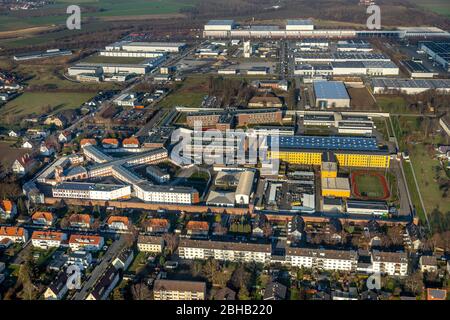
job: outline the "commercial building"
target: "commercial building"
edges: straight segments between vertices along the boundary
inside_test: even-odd
[[[229,38],[238,39],[261,38],[277,39],[292,38],[311,38],[328,39],[332,38],[341,39],[370,38],[395,38],[399,39],[408,38],[449,38],[450,34],[447,32],[435,27],[417,27],[407,28],[409,27],[398,28],[394,30],[370,30],[360,31],[349,29],[316,29],[310,20],[288,20],[285,28],[271,25],[262,26],[258,25],[248,26],[237,26],[232,20],[220,21],[214,20],[206,24],[204,29],[203,36],[207,38]]]
[[[296,164],[315,165],[320,166],[322,163],[322,156],[323,152],[330,151],[334,152],[339,166],[346,167],[388,168],[390,164],[390,155],[387,149],[379,147],[375,138],[351,137],[332,137],[304,136],[282,136],[276,137],[268,136],[267,141],[269,158],[278,159],[289,163]],[[271,150],[271,143],[278,145],[279,151]],[[271,140],[276,139],[276,141]]]
[[[72,55],[72,51],[68,50],[54,49],[49,49],[49,50],[38,52],[27,53],[14,55],[13,59],[16,61],[24,61],[29,60],[40,59],[51,58],[59,56],[65,56]]]
[[[350,107],[350,98],[348,94],[347,90],[343,82],[337,81],[314,81],[314,89],[315,103],[316,107],[322,108],[346,108]]]
[[[396,64],[391,61],[374,61],[370,60],[368,61],[359,61],[331,62],[331,66],[333,71],[333,75],[356,75],[379,76],[399,76],[399,68]]]
[[[349,52],[321,53],[323,52],[316,53],[302,52],[296,54],[295,59],[295,63],[322,63],[345,62],[366,62],[370,61],[375,62],[391,62],[390,58],[384,54],[380,53],[359,53]]]
[[[286,249],[286,263],[294,267],[325,270],[336,271],[356,271],[358,260],[358,255],[356,251],[350,250],[345,251],[341,250],[312,249],[308,248],[298,248],[290,247]]]
[[[179,256],[184,259],[197,259],[206,260],[210,258],[222,261],[241,262],[246,262],[248,263],[253,262],[267,264],[265,263],[270,263],[271,253],[271,244],[265,244],[241,243],[229,242],[225,242],[205,240],[182,239],[179,244],[178,251],[179,249]]]
[[[432,59],[437,63],[441,65],[444,69],[450,72],[450,41],[426,41],[419,43],[419,49],[425,52]]]
[[[434,90],[440,93],[450,93],[450,79],[428,79],[430,80],[420,79],[413,80],[411,79],[398,79],[378,78],[374,78],[371,83],[373,92],[375,94],[384,94],[395,93],[401,92],[405,94],[419,94],[425,92],[429,90]]]
[[[192,281],[169,280],[163,279],[165,280],[155,280],[153,291],[154,295],[154,300],[206,300],[206,282]]]
[[[423,63],[412,60],[405,60],[401,62],[412,79],[419,78],[433,78],[433,77],[438,75],[438,73],[433,72],[428,69]]]
[[[349,198],[351,194],[350,187],[349,178],[342,178],[338,177],[336,178],[321,178],[322,192],[322,196],[325,197],[348,198]]]
[[[377,272],[388,275],[393,276],[406,276],[408,273],[408,257],[406,253],[402,252],[382,252],[375,249],[372,253],[371,257],[373,272]]]
[[[139,52],[159,52],[176,53],[180,52],[186,48],[186,43],[164,42],[141,42],[125,41],[121,41],[109,45],[105,47],[105,51],[123,51],[136,53]]]
[[[148,73],[152,68],[158,64],[157,62],[158,60],[153,61],[153,63],[131,64],[105,63],[87,63],[85,62],[76,64],[74,67],[70,67],[68,73],[74,75],[87,73],[86,72],[82,72],[83,68],[87,70],[97,70],[99,68],[101,69],[103,74],[131,74],[144,75]],[[93,74],[93,71],[91,71],[87,74]]]
[[[388,215],[389,211],[389,207],[385,201],[369,201],[351,200],[347,200],[347,213],[351,214],[362,215],[370,215],[383,216]]]

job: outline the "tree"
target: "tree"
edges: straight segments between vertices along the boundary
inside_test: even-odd
[[[134,301],[135,300],[150,300],[151,298],[151,292],[147,285],[144,283],[136,283],[138,284],[134,284],[131,288],[131,293]]]
[[[165,242],[166,247],[170,255],[174,253],[178,246],[179,240],[177,235],[168,233],[163,235],[163,238]]]
[[[22,289],[19,295],[22,299],[27,300],[35,300],[37,297],[37,289],[34,285],[32,281],[32,274],[31,261],[30,263],[31,257],[29,253],[25,258],[23,264],[20,266],[18,280],[21,285],[22,285]]]
[[[238,295],[238,299],[241,300],[248,300],[250,299],[249,294],[249,292],[245,285],[243,285],[239,290]]]

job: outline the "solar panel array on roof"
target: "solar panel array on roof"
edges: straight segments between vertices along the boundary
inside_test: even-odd
[[[425,47],[429,50],[433,52],[443,60],[450,62],[450,42],[446,41],[447,42],[434,42],[430,41],[428,42],[422,42],[420,43],[420,47]]]
[[[379,78],[373,78],[372,83],[373,87],[392,88],[418,88],[423,89],[421,88],[432,89],[450,89],[450,80],[446,79],[435,79],[431,80],[417,79],[416,80],[410,79],[401,79]]]
[[[278,139],[278,144],[280,149],[305,149],[328,150],[339,150],[362,151],[378,151],[379,149],[377,143],[376,138],[350,137],[331,137],[309,136],[285,136],[275,137],[269,136],[267,141],[270,148],[272,145],[272,139]]]
[[[410,72],[417,73],[428,73],[432,72],[421,63],[411,60],[405,60],[401,62],[403,63],[403,64]]]
[[[337,81],[314,81],[314,89],[315,95],[317,99],[350,99],[346,88],[343,82]]]

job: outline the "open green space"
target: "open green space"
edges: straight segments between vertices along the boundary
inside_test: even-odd
[[[40,115],[48,106],[53,112],[71,109],[75,109],[81,106],[85,102],[95,96],[94,92],[85,93],[75,92],[27,92],[8,103],[3,107],[1,108],[2,114],[0,117],[0,121],[5,119],[8,116],[23,116]]]
[[[359,193],[363,197],[374,198],[374,199],[378,198],[382,198],[385,194],[382,182],[378,176],[368,175],[359,175],[359,174],[355,176],[356,187]]]
[[[438,14],[450,17],[450,2],[447,0],[408,0],[411,2],[421,7],[434,12]]]
[[[176,106],[195,107],[200,107],[204,97],[208,94],[208,78],[194,77],[187,77],[183,83],[177,85],[173,92],[162,101],[159,105],[165,108],[171,108]]]
[[[191,7],[197,0],[187,0],[183,1],[175,0],[129,0],[125,1],[119,0],[82,0],[76,2],[81,8],[89,9],[90,12],[86,12],[82,14],[82,18],[93,17],[129,17],[147,15],[157,15],[174,14],[179,13],[182,8]],[[50,25],[57,25],[65,23],[68,16],[65,12],[67,5],[76,4],[70,0],[57,0],[51,4],[37,10],[36,13],[30,13],[29,17],[24,18],[17,12],[13,12],[0,16],[0,31],[6,31]],[[46,16],[44,11],[50,11],[53,13]],[[37,14],[43,12],[43,17]]]
[[[387,96],[378,96],[376,98],[378,106],[382,109],[383,112],[398,113],[403,113],[405,112],[410,113],[411,111],[407,109],[407,104],[404,98],[402,97],[395,96],[391,97]]]

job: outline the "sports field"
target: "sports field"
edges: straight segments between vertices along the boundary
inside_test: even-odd
[[[386,180],[382,174],[376,172],[364,171],[359,171],[352,173],[351,179],[353,196],[357,198],[371,200],[384,200],[389,198],[390,194],[387,184]]]

